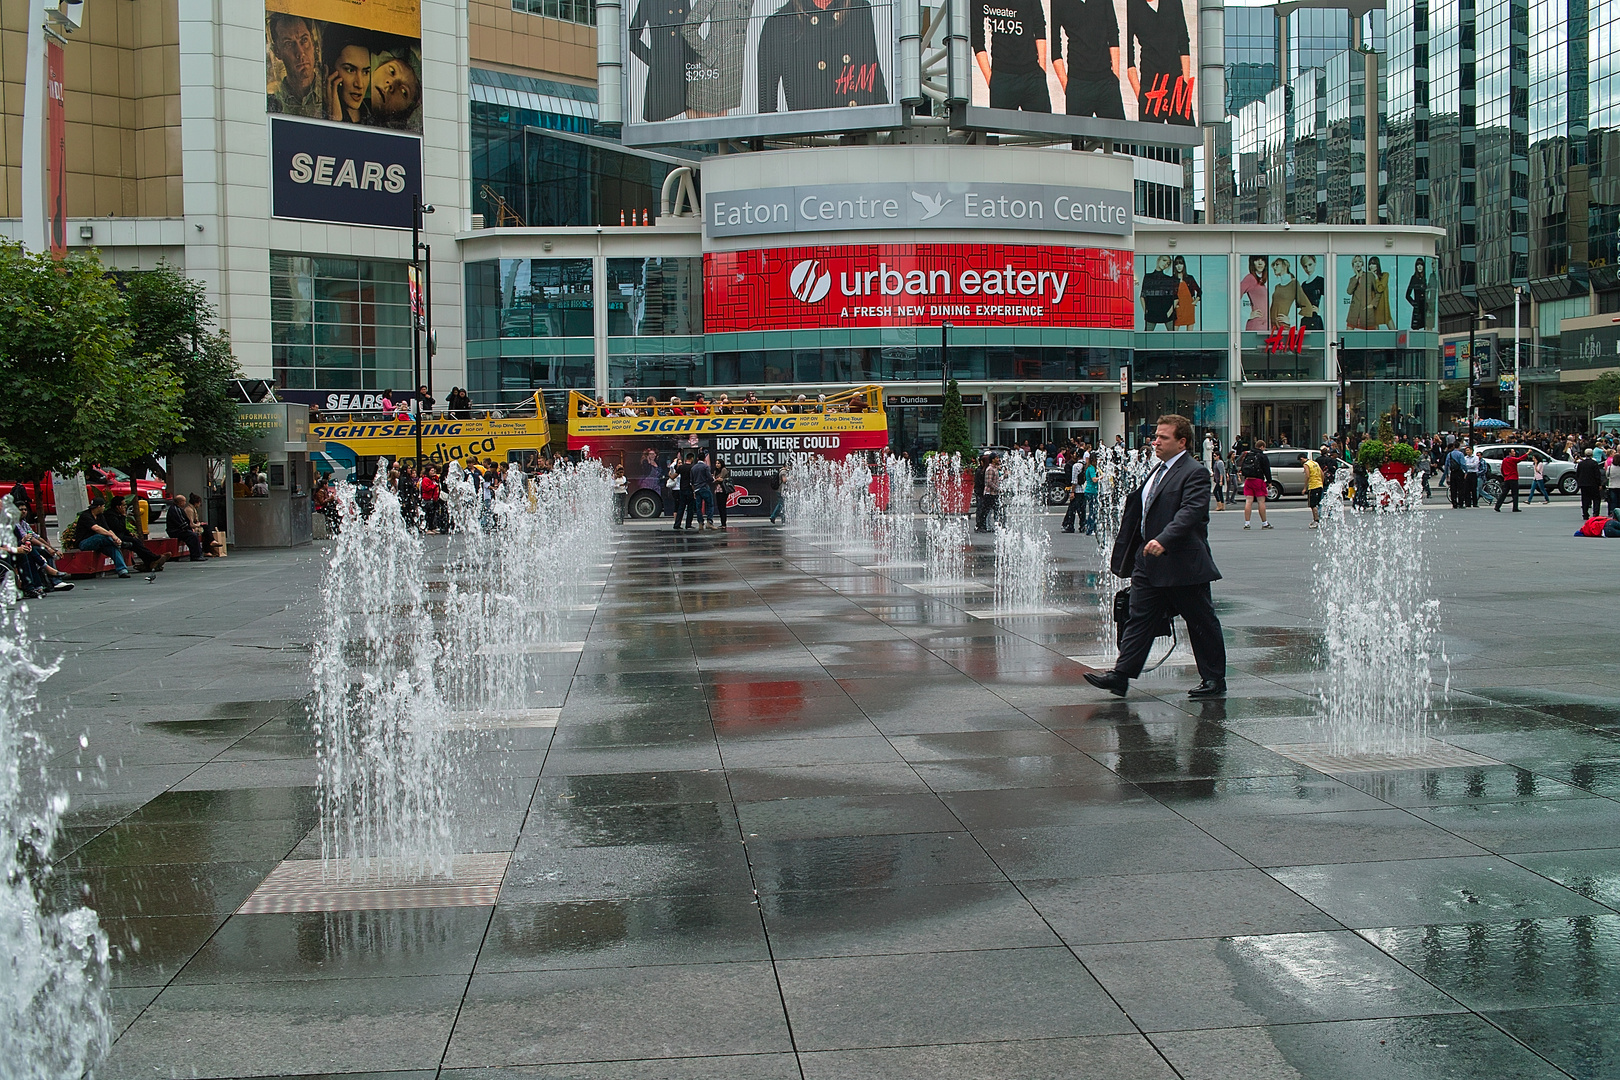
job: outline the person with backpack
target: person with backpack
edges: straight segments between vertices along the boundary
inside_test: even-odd
[[[1245,452],[1240,459],[1239,466],[1243,480],[1244,512],[1244,530],[1251,528],[1251,514],[1258,499],[1258,511],[1262,529],[1269,529],[1273,527],[1267,519],[1266,507],[1268,487],[1272,477],[1269,460],[1265,453],[1266,442],[1256,439],[1253,448]]]

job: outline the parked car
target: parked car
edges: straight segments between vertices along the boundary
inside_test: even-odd
[[[83,468],[88,492],[92,499],[109,493],[127,495],[130,491],[130,479],[127,473],[111,467],[91,465]],[[22,481],[23,486],[35,500],[42,503],[42,512],[48,515],[56,513],[56,508],[52,474],[47,473],[37,485],[32,481]],[[159,480],[141,479],[136,481],[136,488],[140,496],[150,501],[162,501],[165,483]],[[0,498],[6,498],[19,481],[0,481]]]
[[[1287,495],[1303,495],[1305,491],[1305,471],[1298,461],[1299,454],[1304,453],[1310,460],[1319,461],[1321,456],[1320,451],[1297,448],[1274,448],[1265,450],[1272,472],[1272,479],[1267,488],[1267,500],[1275,500]]]
[[[1539,449],[1521,444],[1492,444],[1478,450],[1483,466],[1489,474],[1484,483],[1484,490],[1493,500],[1501,489],[1501,461],[1511,452],[1517,454],[1528,451],[1533,461],[1520,463],[1519,470],[1522,492],[1527,492],[1533,475],[1533,462],[1543,462],[1546,484],[1549,491],[1575,496],[1578,492],[1574,463],[1556,459]]]

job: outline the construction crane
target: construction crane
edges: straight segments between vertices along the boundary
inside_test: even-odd
[[[483,197],[495,206],[497,212],[494,227],[500,228],[510,225],[517,227],[525,227],[525,223],[520,215],[508,205],[505,199],[487,184],[482,184],[481,193]]]

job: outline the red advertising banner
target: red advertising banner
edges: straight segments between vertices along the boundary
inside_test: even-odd
[[[709,333],[766,330],[910,326],[935,326],[947,321],[960,326],[1028,325],[1058,328],[1132,329],[1134,294],[1132,255],[1129,251],[1051,246],[919,244],[791,248],[705,254],[704,330]]]
[[[65,179],[65,126],[64,77],[65,73],[64,50],[58,41],[46,40],[47,128],[47,165],[46,190],[49,248],[53,256],[60,258],[67,254],[66,192]]]

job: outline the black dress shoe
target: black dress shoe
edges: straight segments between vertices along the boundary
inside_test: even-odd
[[[1225,679],[1211,681],[1209,680],[1202,681],[1199,685],[1188,692],[1188,698],[1193,699],[1198,699],[1222,696],[1226,695],[1227,689]]]
[[[1101,673],[1089,672],[1084,673],[1085,680],[1095,687],[1109,692],[1117,696],[1125,696],[1128,690],[1129,680],[1115,671],[1110,670]]]

